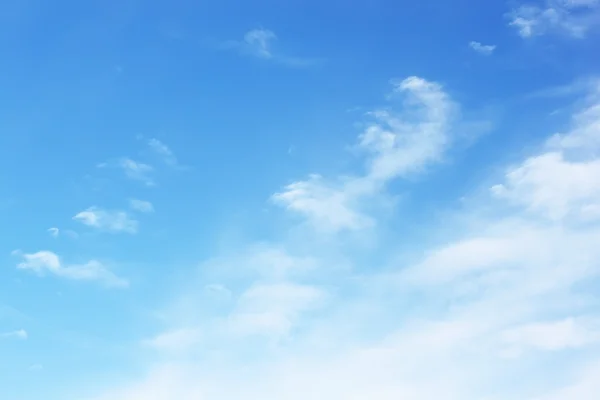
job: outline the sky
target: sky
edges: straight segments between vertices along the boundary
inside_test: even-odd
[[[5,0],[0,6],[0,398],[8,400],[231,400],[235,399],[396,400],[596,400],[600,387],[600,2],[596,0],[435,1],[365,0],[140,1]]]

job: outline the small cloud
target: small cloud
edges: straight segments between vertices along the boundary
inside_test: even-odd
[[[154,212],[154,208],[151,202],[137,199],[130,199],[129,202],[130,208],[136,211],[144,213],[150,213]]]
[[[15,339],[26,340],[28,337],[28,333],[24,329],[20,329],[20,330],[2,333],[0,334],[0,338],[5,338],[9,339],[11,338]]]
[[[313,59],[287,56],[275,51],[274,45],[278,39],[277,35],[272,31],[267,29],[260,28],[253,29],[245,33],[242,41],[228,41],[222,44],[220,47],[227,50],[233,49],[238,51],[242,54],[271,61],[292,67],[307,67],[317,64],[319,60]]]
[[[483,45],[482,43],[475,41],[471,41],[469,44],[470,48],[471,48],[478,53],[484,55],[491,55],[497,47],[494,45]]]
[[[60,232],[58,228],[54,227],[52,227],[47,230],[50,235],[55,238],[57,238],[58,237]]]
[[[138,222],[130,217],[125,211],[116,211],[106,210],[93,206],[75,215],[73,219],[85,225],[98,229],[114,233],[119,233],[123,232],[133,234],[137,233],[138,226]]]
[[[157,139],[153,138],[148,141],[148,145],[152,151],[161,157],[166,164],[173,166],[177,165],[178,161],[173,152],[169,147],[162,142]]]
[[[63,265],[58,255],[50,251],[39,251],[35,253],[22,255],[23,261],[17,265],[17,269],[30,271],[40,276],[47,274],[51,274],[65,279],[79,281],[98,281],[109,287],[127,287],[129,282],[117,276],[96,260],[91,260],[84,264],[74,265]]]

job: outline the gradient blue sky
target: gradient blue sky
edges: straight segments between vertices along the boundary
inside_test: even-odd
[[[107,400],[360,399],[395,400],[474,399],[596,400],[600,389],[600,115],[600,2],[595,0],[491,1],[292,0],[286,1],[75,1],[5,0],[0,10],[0,398],[10,400]]]

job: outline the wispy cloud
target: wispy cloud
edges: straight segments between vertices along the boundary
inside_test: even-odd
[[[150,213],[154,212],[154,207],[152,203],[151,202],[137,199],[130,199],[129,202],[130,208],[136,211],[144,213]]]
[[[116,168],[122,170],[126,177],[129,179],[141,182],[147,186],[151,187],[157,185],[151,175],[154,171],[153,167],[149,165],[132,159],[127,157],[124,157],[116,161],[103,162],[96,165],[99,168]]]
[[[391,99],[402,95],[405,108],[398,110],[392,108],[375,110],[368,114],[371,118],[363,132],[358,138],[357,148],[367,155],[366,173],[361,176],[340,178],[328,181],[317,175],[313,175],[307,180],[291,183],[280,192],[273,195],[272,200],[290,210],[306,216],[312,224],[321,229],[334,232],[347,229],[354,230],[372,226],[374,221],[361,211],[361,199],[372,197],[380,193],[387,183],[394,179],[423,171],[428,165],[440,161],[445,151],[452,142],[452,125],[457,116],[458,107],[444,91],[441,85],[415,76],[399,81],[393,81]]]
[[[134,219],[125,211],[109,210],[105,210],[94,206],[80,212],[73,217],[74,220],[93,228],[113,233],[120,233],[122,232],[132,234],[136,233],[138,228],[138,222]]]
[[[511,11],[507,15],[510,20],[509,25],[517,30],[518,34],[524,38],[528,38],[553,33],[563,34],[577,38],[583,38],[589,30],[600,23],[600,3],[595,0],[547,0],[543,6],[529,4],[523,5]]]
[[[128,178],[142,182],[148,186],[154,186],[155,182],[150,175],[153,171],[153,167],[147,164],[141,163],[128,158],[124,158],[119,161],[118,166],[123,170],[125,174]]]
[[[28,338],[28,332],[23,329],[19,329],[21,330],[12,331],[8,332],[0,333],[0,338],[11,339],[11,338],[24,340]]]
[[[160,157],[167,165],[174,166],[178,165],[178,161],[172,150],[169,147],[159,140],[154,138],[148,140],[148,145],[152,151]]]
[[[57,238],[59,235],[60,234],[60,230],[58,228],[54,227],[50,228],[47,231],[52,237]]]
[[[294,57],[286,55],[275,50],[275,45],[278,40],[277,34],[267,29],[260,28],[247,31],[241,41],[230,40],[224,43],[220,46],[224,49],[234,50],[239,52],[244,55],[251,56],[285,65],[292,67],[308,67],[319,63],[318,59],[299,57]]]
[[[471,41],[469,44],[470,48],[477,52],[477,53],[488,56],[490,55],[495,51],[496,47],[495,45],[485,45],[479,42],[475,41]]]
[[[58,255],[50,251],[37,251],[39,252],[28,254],[22,254],[23,261],[17,265],[17,269],[30,271],[40,276],[48,274],[54,275],[61,278],[78,281],[96,281],[106,286],[122,288],[128,286],[128,281],[117,276],[98,261],[92,260],[84,264],[63,265]]]

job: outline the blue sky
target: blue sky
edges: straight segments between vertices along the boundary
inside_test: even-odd
[[[526,399],[537,400],[596,399],[600,372],[600,77],[600,4],[597,0],[497,1],[211,1],[8,1],[0,5],[0,278],[0,397],[12,400],[88,400],[337,399]]]

